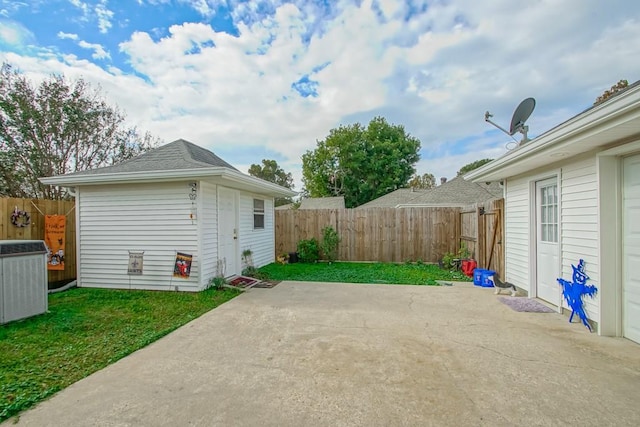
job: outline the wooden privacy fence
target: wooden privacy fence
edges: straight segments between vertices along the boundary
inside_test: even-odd
[[[295,210],[276,210],[276,254],[294,252],[300,240],[314,237],[320,241],[322,237],[322,229],[326,226],[332,226],[342,238],[339,247],[338,259],[345,261],[365,261],[398,262],[412,261],[437,262],[445,252],[456,252],[459,238],[459,208],[373,208],[367,209]]]
[[[480,204],[474,205],[461,209],[459,214],[460,218],[460,245],[465,245],[480,267],[497,271],[504,280],[504,248],[503,241],[504,219],[504,199],[497,199]]]
[[[497,271],[504,277],[504,257],[502,241],[503,199],[463,208],[453,207],[342,209],[318,210],[275,210],[276,254],[295,252],[300,240],[314,237],[321,241],[323,227],[332,226],[341,237],[338,259],[344,261],[369,261],[392,262],[419,261],[437,263],[445,253],[457,253],[463,243],[482,268],[490,268]]]
[[[0,202],[0,240],[44,240],[44,215],[66,215],[65,236],[65,271],[48,271],[48,279],[50,283],[69,280],[76,278],[76,229],[74,208],[76,201],[64,201],[36,199],[2,198]],[[30,216],[30,225],[23,227],[16,227],[11,222],[11,216],[17,206],[18,210],[27,212]]]

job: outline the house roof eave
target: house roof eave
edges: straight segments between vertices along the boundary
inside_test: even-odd
[[[62,175],[38,178],[43,184],[67,187],[113,184],[153,183],[192,179],[212,180],[214,183],[276,197],[290,197],[298,194],[291,190],[257,178],[242,174],[241,172],[224,167],[212,167],[210,168],[150,171],[119,173],[105,173],[93,175]]]
[[[640,86],[636,86],[620,94],[610,101],[586,111],[574,117],[525,144],[507,153],[501,157],[465,175],[464,178],[475,182],[492,181],[497,181],[526,172],[593,149],[605,147],[613,142],[631,138],[640,135]]]

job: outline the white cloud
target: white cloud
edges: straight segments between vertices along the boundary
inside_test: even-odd
[[[184,22],[171,26],[164,39],[145,32],[134,32],[119,48],[139,76],[129,75],[109,64],[107,70],[71,55],[31,57],[12,54],[9,61],[35,75],[61,72],[99,83],[113,100],[125,110],[133,122],[169,141],[182,137],[217,151],[237,147],[261,147],[285,159],[278,162],[300,180],[300,156],[328,135],[330,128],[355,121],[366,123],[375,115],[382,115],[421,139],[425,156],[417,170],[451,178],[461,166],[479,158],[500,156],[508,139],[482,120],[485,110],[491,110],[495,121],[507,127],[514,107],[524,98],[534,96],[539,104],[528,123],[533,137],[589,106],[596,96],[623,77],[632,81],[640,78],[640,56],[634,40],[640,39],[640,3],[615,0],[605,4],[597,0],[570,0],[521,4],[506,0],[495,0],[489,4],[472,0],[441,2],[414,1],[407,3],[388,0],[339,1],[322,4],[298,0],[284,5],[278,0],[237,3],[231,0],[238,36],[215,31],[209,24]],[[317,97],[303,97],[291,86],[304,76],[316,83]],[[189,1],[202,16],[215,12],[221,1]],[[100,45],[83,42],[85,48],[94,50],[94,59],[108,58],[108,52]],[[228,161],[240,165],[260,162],[245,155]],[[79,0],[69,0],[89,15],[96,10]],[[147,0],[154,5],[167,0]],[[72,38],[61,31],[59,38]],[[107,9],[107,1],[97,3]]]
[[[58,38],[63,39],[67,39],[71,40],[76,41],[78,46],[84,49],[93,50],[92,58],[97,59],[106,59],[110,58],[110,55],[105,49],[102,45],[88,42],[83,40],[79,40],[79,36],[74,33],[67,33],[60,31],[57,35]]]
[[[80,20],[85,22],[96,21],[100,33],[106,34],[112,26],[112,20],[114,16],[114,12],[108,9],[108,0],[99,0],[94,4],[90,4],[81,0],[68,0],[70,3],[81,11]]]
[[[95,52],[91,55],[95,59],[104,59],[111,58],[109,54],[102,45],[98,44],[89,43],[82,40],[77,43],[82,48],[92,50]]]
[[[89,5],[86,3],[80,0],[69,0],[70,3],[74,6],[82,11],[83,19],[87,19],[87,17],[89,13]]]
[[[112,26],[111,20],[115,14],[107,8],[107,0],[101,0],[101,2],[96,5],[94,11],[97,17],[98,22],[98,26],[101,33],[107,33]]]
[[[73,33],[67,33],[60,31],[57,33],[57,37],[61,39],[67,39],[74,40],[78,40],[78,35]]]

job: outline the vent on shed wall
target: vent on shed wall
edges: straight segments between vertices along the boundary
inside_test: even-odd
[[[46,247],[43,241],[0,241],[0,324],[32,316],[46,312],[48,306],[47,301]]]

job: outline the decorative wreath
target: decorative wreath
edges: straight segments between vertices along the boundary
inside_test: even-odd
[[[28,212],[19,210],[16,208],[13,212],[11,216],[11,223],[15,226],[20,228],[25,227],[30,225],[30,216]]]

